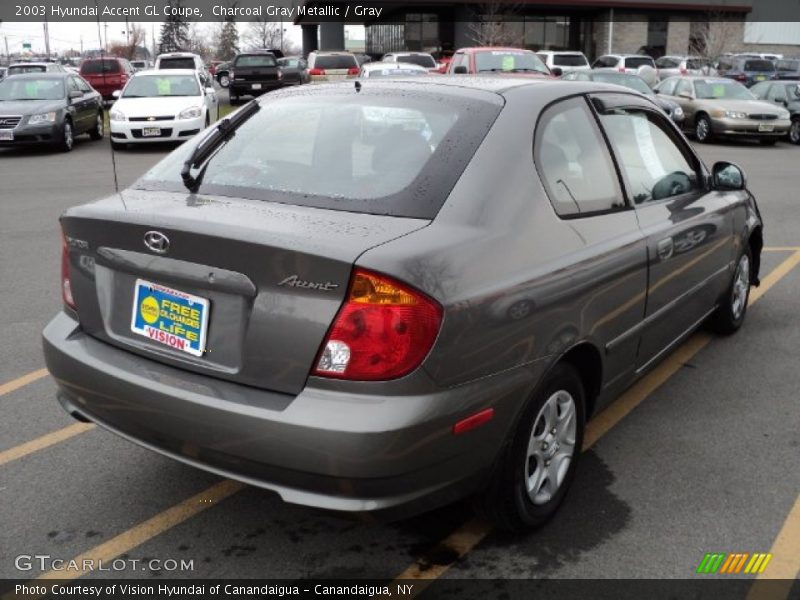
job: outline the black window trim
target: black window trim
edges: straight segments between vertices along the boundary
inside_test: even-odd
[[[574,220],[624,212],[634,210],[632,203],[628,199],[616,159],[611,149],[605,132],[599,124],[593,108],[586,92],[562,97],[544,106],[540,112],[535,123],[531,157],[535,169],[554,214],[561,220]],[[616,178],[616,183],[623,205],[606,209],[562,215],[558,213],[547,189],[544,176],[539,167],[538,155],[541,137],[538,132],[543,118],[555,106],[576,98],[583,99],[589,116],[593,118],[595,131],[605,143],[605,148],[614,166]]]
[[[638,204],[634,202],[629,193],[630,186],[624,173],[618,169],[618,174],[621,178],[626,200],[635,210],[674,202],[686,205],[698,199],[710,191],[710,177],[705,165],[680,134],[673,122],[656,107],[638,102],[632,102],[628,105],[614,105],[615,109],[642,111],[653,117],[654,124],[661,129],[678,148],[682,155],[693,168],[699,186],[694,190],[682,194],[644,202]],[[615,164],[619,168],[616,153],[608,138],[600,119],[601,115],[594,104],[590,102],[595,112],[599,126],[605,137]],[[605,94],[622,95],[618,92],[605,92]],[[594,93],[590,96],[598,96],[603,93]]]

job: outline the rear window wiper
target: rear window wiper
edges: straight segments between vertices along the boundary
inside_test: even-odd
[[[260,103],[255,99],[244,106],[232,116],[222,119],[201,142],[197,145],[192,153],[184,163],[180,173],[184,184],[190,192],[196,193],[199,187],[209,160],[218,149],[234,136],[237,129],[260,109]],[[196,176],[191,176],[192,169],[201,169]]]

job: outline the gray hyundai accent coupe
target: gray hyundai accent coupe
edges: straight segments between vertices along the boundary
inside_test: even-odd
[[[587,420],[705,321],[724,334],[736,331],[745,319],[749,288],[757,284],[763,225],[740,168],[719,162],[709,171],[661,109],[640,94],[596,83],[456,77],[450,78],[352,82],[282,90],[254,100],[169,155],[129,189],[99,201],[69,209],[63,216],[62,311],[44,330],[44,353],[64,410],[152,450],[197,467],[277,492],[287,503],[394,518],[472,495],[481,510],[506,530],[539,526],[557,510],[573,478]]]

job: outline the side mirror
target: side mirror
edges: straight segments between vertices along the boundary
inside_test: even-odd
[[[467,74],[468,71],[466,66],[460,65],[461,66],[456,66],[453,70],[454,75],[455,74]]]
[[[655,94],[659,94],[662,92],[657,88],[653,88],[653,93]]]
[[[563,69],[559,67],[556,66],[551,69],[552,76],[553,75],[556,77],[561,77],[563,74]]]
[[[121,90],[114,90],[112,93],[112,97],[116,99],[120,98],[121,94]]]
[[[715,163],[712,168],[712,180],[713,188],[717,190],[744,190],[746,187],[746,177],[743,170],[738,166],[732,163],[724,161],[720,161]]]
[[[83,98],[83,92],[77,90],[73,90],[69,92],[68,96],[70,100],[80,99]]]

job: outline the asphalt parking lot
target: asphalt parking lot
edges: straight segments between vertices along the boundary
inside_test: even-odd
[[[800,295],[800,219],[797,189],[800,146],[721,143],[698,147],[708,166],[718,159],[736,162],[746,170],[766,223],[761,288],[751,296],[752,307],[742,332],[724,339],[700,331],[589,426],[587,446],[564,508],[542,530],[522,538],[498,535],[473,517],[466,502],[388,526],[348,520],[284,504],[272,493],[230,482],[151,453],[95,427],[78,424],[62,412],[55,399],[55,385],[43,370],[39,333],[61,306],[59,287],[60,239],[57,218],[65,208],[113,193],[115,186],[109,142],[78,139],[72,154],[0,150],[0,327],[0,503],[0,578],[30,579],[49,572],[39,562],[21,571],[18,555],[48,555],[55,559],[136,559],[113,576],[203,578],[452,578],[692,578],[706,552],[770,552],[774,555],[764,575],[794,580],[800,565],[800,432],[797,299]],[[126,187],[170,149],[150,147],[115,153],[118,186]],[[149,558],[192,561],[192,569],[165,572],[141,565]],[[797,583],[785,586],[785,597],[800,597]],[[110,577],[112,573],[90,573],[86,577]]]

